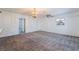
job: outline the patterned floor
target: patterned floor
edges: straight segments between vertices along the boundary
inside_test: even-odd
[[[0,51],[78,51],[79,49],[79,37],[70,36],[64,35],[53,33],[41,31],[37,31],[35,32],[24,34],[17,35],[8,37],[0,38]]]

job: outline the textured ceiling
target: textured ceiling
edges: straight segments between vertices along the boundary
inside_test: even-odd
[[[79,11],[79,8],[37,8],[37,14],[39,15],[43,15],[50,14],[54,16],[55,15],[57,15],[65,13],[75,12]],[[24,14],[31,15],[32,10],[34,9],[32,8],[0,8],[2,10],[11,12]]]

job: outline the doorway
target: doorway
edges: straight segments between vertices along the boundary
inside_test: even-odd
[[[19,18],[19,34],[25,33],[25,18]]]

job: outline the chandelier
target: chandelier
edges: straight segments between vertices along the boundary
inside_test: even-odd
[[[31,10],[29,11],[31,16],[34,18],[36,18],[47,14],[47,9],[45,8],[31,8],[33,9],[29,9]]]
[[[32,13],[32,17],[35,18],[37,17],[37,12],[36,8],[33,8]]]

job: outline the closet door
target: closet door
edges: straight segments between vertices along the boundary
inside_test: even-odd
[[[25,33],[25,18],[19,18],[19,31],[20,35],[21,33]]]

